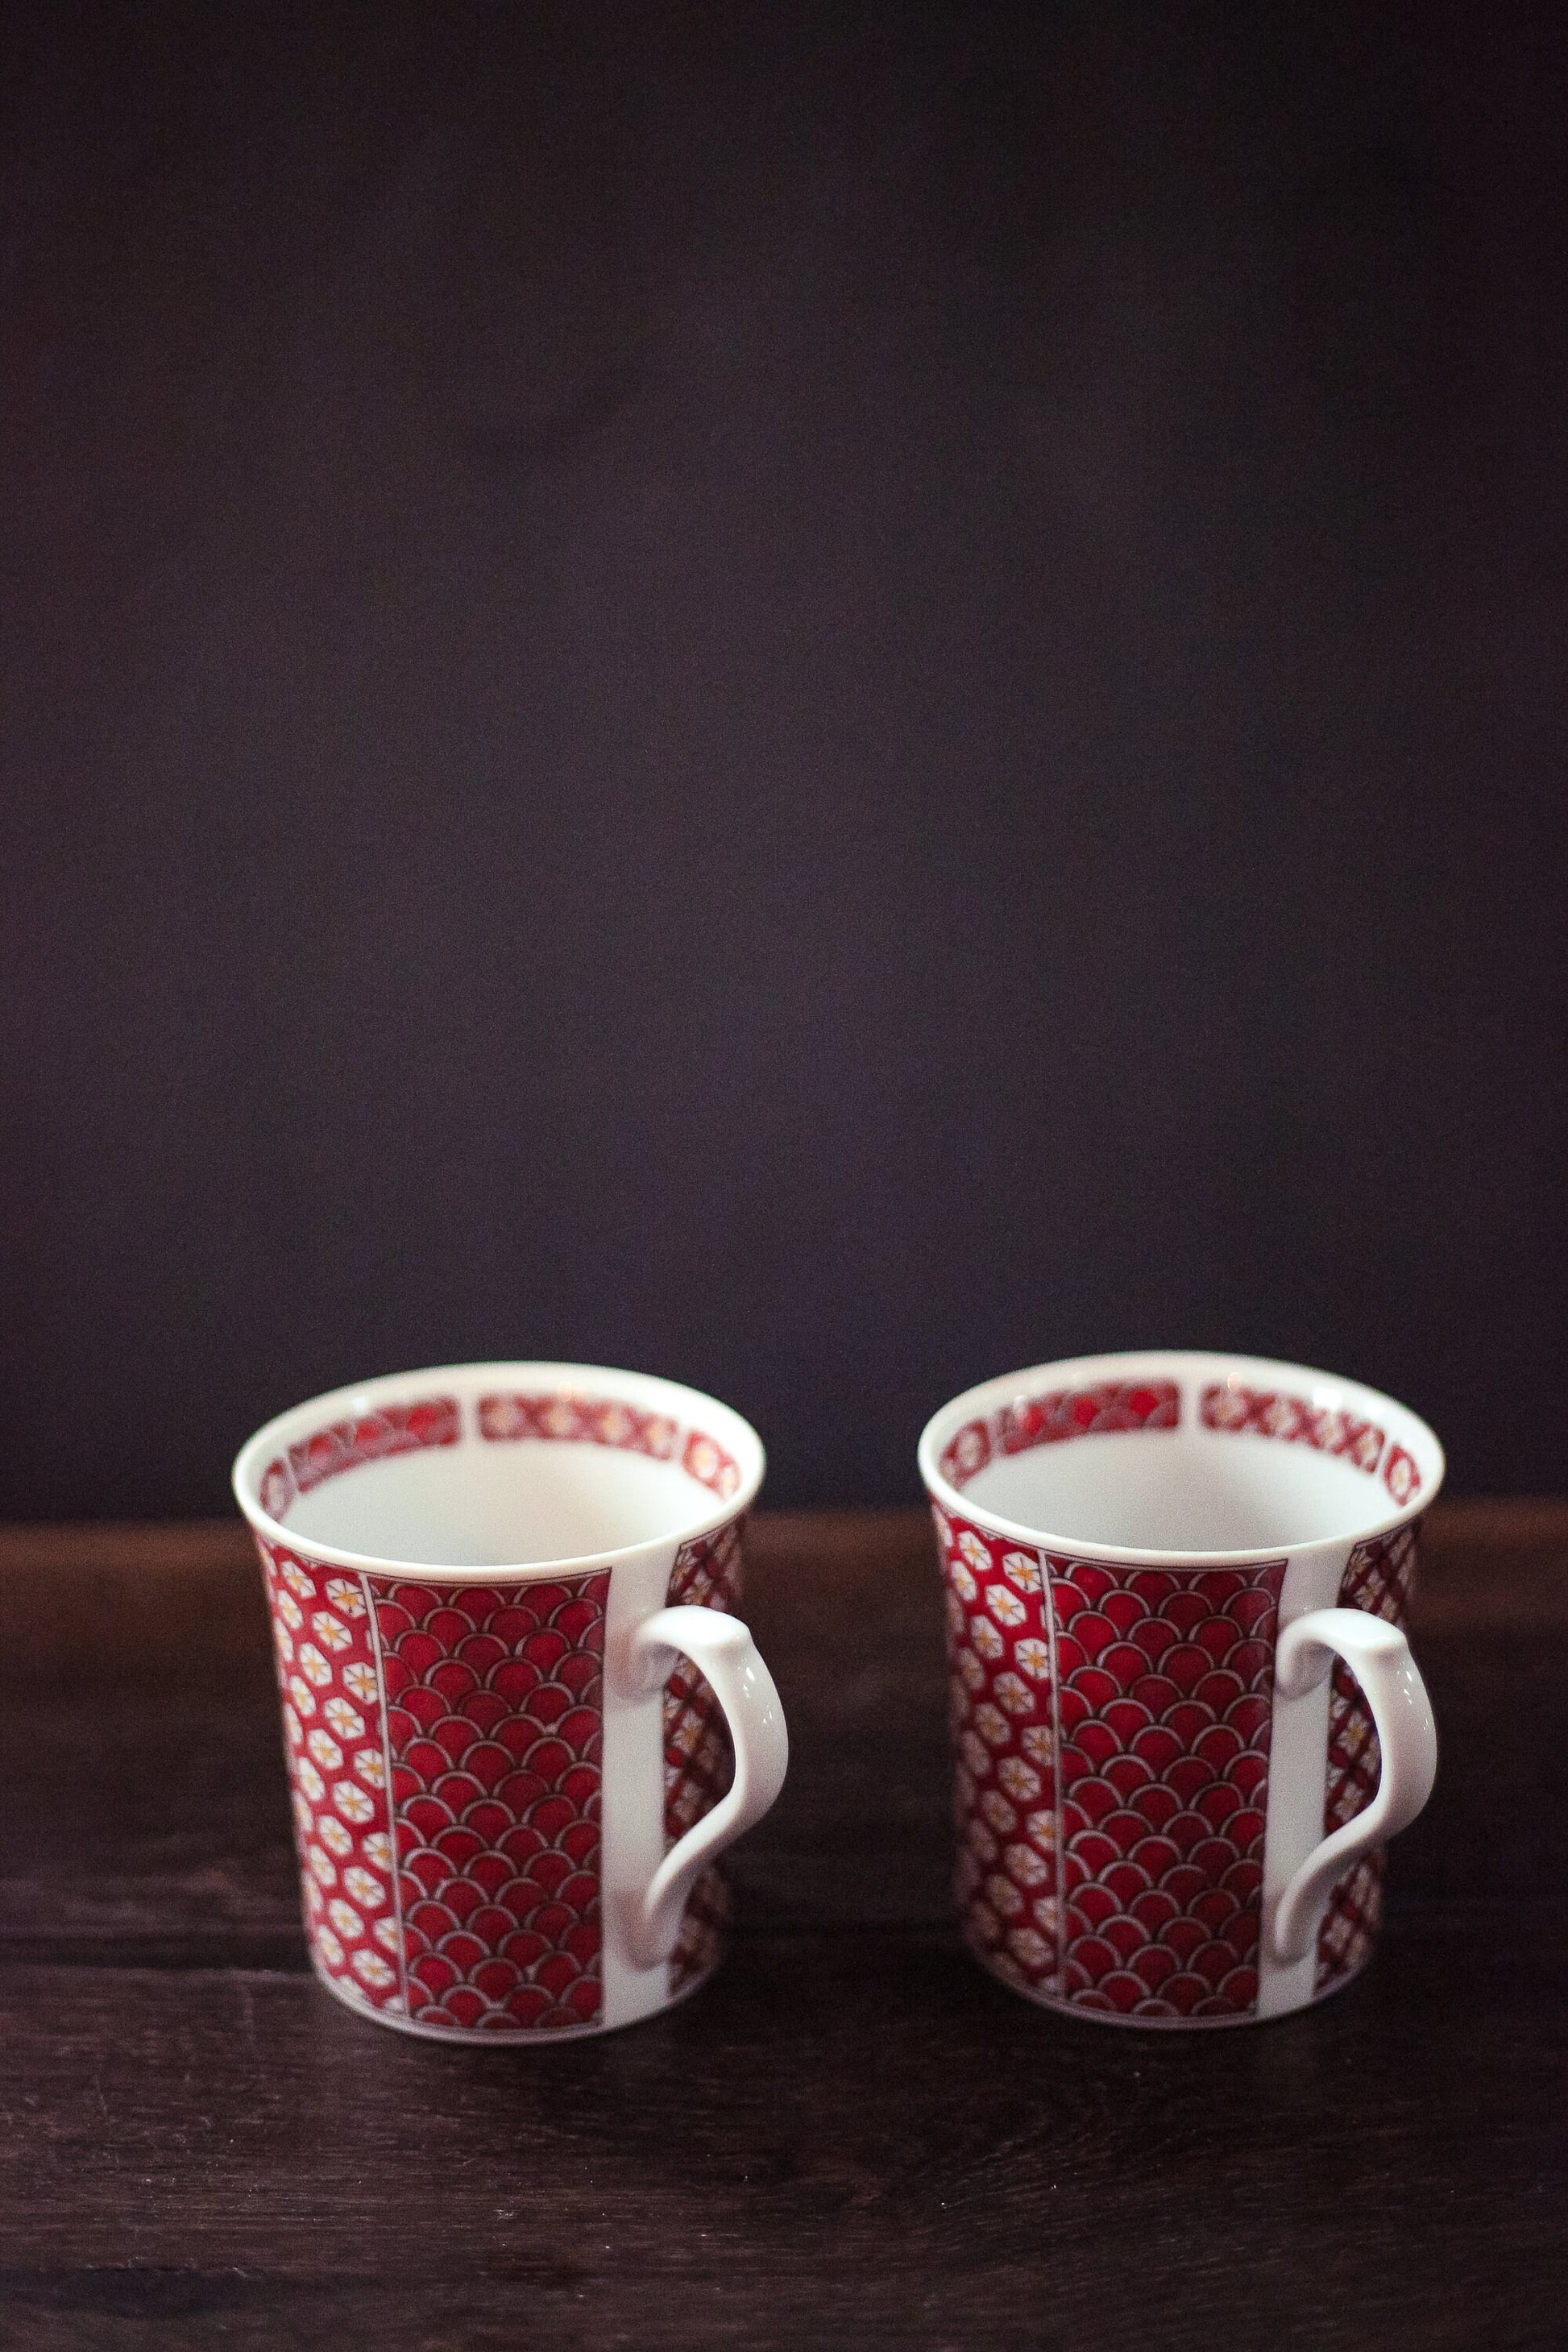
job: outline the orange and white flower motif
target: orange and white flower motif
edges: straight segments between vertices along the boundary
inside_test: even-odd
[[[374,1818],[375,1809],[372,1799],[350,1781],[341,1781],[334,1786],[332,1793],[334,1804],[347,1821],[360,1826]]]
[[[1006,1939],[1009,1949],[1026,1969],[1037,1971],[1045,1968],[1051,1957],[1051,1948],[1039,1935],[1026,1927],[1012,1929]]]
[[[286,1665],[293,1660],[293,1638],[284,1626],[275,1622],[273,1630],[275,1643],[279,1659]]]
[[[300,1790],[296,1789],[290,1793],[290,1801],[298,1832],[302,1837],[308,1837],[311,1830],[313,1818],[310,1807]]]
[[[316,1931],[317,1948],[330,1969],[335,1971],[342,1969],[345,1959],[343,1948],[330,1927],[319,1925]]]
[[[971,1820],[966,1834],[966,1843],[985,1865],[989,1866],[996,1861],[1000,1850],[996,1840],[980,1820]]]
[[[353,1972],[369,1987],[379,1990],[395,1982],[395,1971],[384,1958],[366,1946],[354,1952],[352,1962]]]
[[[998,1763],[996,1777],[1002,1788],[1016,1801],[1022,1803],[1031,1801],[1039,1795],[1041,1788],[1040,1775],[1024,1759],[1016,1756],[1007,1756]]]
[[[353,1769],[358,1777],[369,1786],[379,1789],[384,1785],[385,1778],[384,1758],[379,1748],[366,1748],[356,1751],[353,1759]]]
[[[315,1713],[316,1704],[314,1694],[301,1675],[296,1673],[289,1676],[286,1687],[300,1716],[308,1717]]]
[[[1015,1549],[1005,1554],[1002,1564],[1005,1574],[1019,1591],[1026,1592],[1040,1590],[1041,1582],[1039,1564],[1036,1555]]]
[[[311,1579],[296,1560],[285,1559],[280,1565],[280,1574],[294,1594],[302,1600],[312,1599],[316,1596],[316,1588]]]
[[[293,1594],[285,1588],[278,1591],[275,1602],[276,1614],[285,1627],[296,1633],[303,1624],[303,1612]]]
[[[374,1669],[366,1663],[355,1660],[343,1668],[342,1678],[345,1687],[353,1697],[366,1705],[373,1703],[377,1698],[377,1682]]]
[[[326,1596],[341,1612],[352,1619],[364,1615],[365,1606],[360,1589],[353,1580],[342,1576],[330,1579],[326,1585]]]
[[[1037,1765],[1048,1768],[1054,1760],[1054,1744],[1050,1727],[1036,1722],[1025,1727],[1020,1736],[1020,1743],[1026,1755]]]
[[[952,1545],[951,1525],[945,1514],[939,1506],[932,1505],[932,1514],[939,1549],[944,1551]]]
[[[301,1646],[299,1654],[299,1666],[310,1684],[319,1688],[331,1683],[332,1676],[331,1668],[328,1661],[313,1643],[307,1643]]]
[[[1356,1442],[1350,1457],[1359,1467],[1369,1472],[1374,1468],[1382,1450],[1384,1432],[1369,1426]]]
[[[571,1438],[575,1434],[577,1416],[575,1407],[563,1399],[556,1398],[551,1404],[543,1415],[544,1425],[551,1437],[558,1439]]]
[[[355,1864],[345,1870],[342,1879],[345,1890],[363,1908],[373,1911],[380,1908],[385,1899],[384,1891],[376,1878],[362,1866]]]
[[[1025,1908],[1025,1898],[1012,1881],[998,1872],[987,1878],[985,1885],[986,1895],[993,1908],[1005,1918],[1016,1917]]]
[[[988,1573],[994,1565],[988,1548],[978,1535],[972,1529],[964,1528],[958,1538],[958,1549],[962,1559],[977,1573]]]
[[[1002,1707],[1014,1716],[1021,1716],[1031,1712],[1035,1705],[1034,1696],[1026,1683],[1016,1675],[1008,1671],[998,1675],[994,1685],[994,1696]]]
[[[612,1401],[602,1409],[600,1419],[600,1433],[603,1442],[612,1446],[621,1446],[630,1434],[632,1427],[631,1417],[623,1406]]]
[[[998,1942],[1002,1933],[1002,1924],[987,1903],[977,1899],[972,1905],[969,1915],[971,1928],[984,1941],[991,1945]]]
[[[303,1879],[303,1893],[307,1910],[312,1919],[318,1919],[324,1907],[324,1898],[321,1887],[312,1875]]]
[[[1055,1850],[1057,1836],[1056,1816],[1050,1810],[1041,1809],[1027,1816],[1026,1825],[1028,1834],[1039,1847],[1048,1852]]]
[[[336,1770],[342,1763],[342,1751],[328,1732],[318,1727],[309,1733],[306,1743],[311,1756],[323,1770]]]
[[[1007,1744],[1010,1738],[1010,1727],[1005,1718],[996,1706],[986,1701],[976,1708],[974,1717],[975,1727],[991,1747],[999,1748]]]
[[[996,1789],[988,1789],[981,1797],[980,1809],[990,1826],[1000,1835],[1005,1835],[1016,1829],[1017,1818],[1013,1808]]]
[[[364,1729],[363,1718],[348,1701],[341,1696],[334,1696],[324,1703],[323,1713],[326,1722],[340,1739],[349,1740],[361,1737]]]
[[[325,1785],[312,1762],[308,1758],[302,1757],[297,1760],[297,1775],[300,1785],[312,1803],[320,1803],[325,1792]]]
[[[986,1588],[985,1601],[991,1615],[1001,1624],[1011,1627],[1022,1622],[1026,1613],[1025,1604],[1016,1592],[1004,1583],[993,1583]]]
[[[353,1843],[351,1833],[333,1815],[324,1813],[319,1817],[316,1824],[317,1832],[322,1842],[340,1861],[352,1853]]]
[[[988,1617],[980,1616],[973,1620],[971,1628],[971,1638],[976,1650],[985,1658],[993,1662],[1003,1655],[1005,1648],[1004,1637]]]
[[[973,1603],[978,1589],[973,1576],[967,1566],[961,1560],[951,1563],[950,1573],[952,1585],[964,1602]]]
[[[328,1917],[340,1935],[352,1941],[363,1932],[363,1924],[359,1916],[346,1901],[339,1897],[331,1901],[327,1907]]]
[[[336,1617],[327,1611],[314,1612],[311,1619],[312,1630],[327,1650],[340,1652],[350,1645],[352,1637],[346,1626]]]
[[[324,1889],[336,1884],[337,1874],[335,1866],[321,1848],[312,1843],[307,1851],[307,1864],[317,1881]]]
[[[375,1938],[384,1949],[395,1955],[398,1950],[399,1940],[397,1924],[395,1917],[389,1916],[375,1921],[373,1932]]]
[[[1046,1642],[1036,1635],[1021,1639],[1015,1646],[1014,1654],[1015,1664],[1032,1679],[1038,1681],[1049,1676],[1049,1650]]]
[[[721,1460],[719,1450],[706,1435],[697,1434],[689,1444],[685,1459],[692,1475],[703,1483],[710,1483],[719,1468]]]
[[[285,1702],[282,1711],[286,1736],[289,1745],[297,1749],[302,1743],[304,1735],[298,1713],[292,1704]],[[310,1706],[313,1712],[313,1699]]]
[[[969,1769],[978,1778],[989,1771],[990,1760],[988,1750],[973,1729],[967,1729],[961,1735],[960,1745],[961,1754]]]
[[[1006,1848],[1003,1857],[1005,1867],[1012,1879],[1025,1888],[1032,1888],[1044,1883],[1049,1876],[1048,1865],[1031,1846],[1015,1843]]]
[[[984,1666],[972,1650],[965,1648],[958,1653],[956,1664],[958,1673],[968,1691],[972,1694],[986,1685],[987,1677]]]
[[[1270,1434],[1281,1436],[1291,1431],[1296,1417],[1297,1408],[1292,1400],[1280,1396],[1274,1399],[1267,1408],[1264,1416],[1265,1425]]]
[[[1059,1925],[1058,1905],[1057,1896],[1047,1896],[1037,1899],[1033,1906],[1033,1916],[1047,1935],[1055,1937],[1058,1932]]]
[[[963,1638],[966,1619],[966,1613],[957,1593],[950,1590],[945,1598],[947,1622],[951,1636],[955,1640]]]
[[[390,1833],[384,1831],[376,1831],[365,1836],[363,1843],[363,1849],[365,1859],[374,1867],[384,1872],[390,1872],[393,1865],[393,1855]]]

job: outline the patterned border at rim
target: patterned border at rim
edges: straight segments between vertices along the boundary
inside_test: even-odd
[[[1402,1507],[1415,1499],[1424,1482],[1408,1448],[1390,1439],[1376,1423],[1342,1409],[1314,1406],[1306,1399],[1278,1391],[1254,1389],[1222,1381],[1205,1387],[1200,1399],[1199,1418],[1205,1428],[1231,1434],[1254,1434],[1289,1444],[1303,1444],[1373,1478],[1381,1472],[1383,1483],[1396,1504]]]
[[[682,1443],[680,1423],[668,1414],[637,1410],[618,1400],[557,1391],[542,1393],[491,1393],[479,1399],[475,1410],[477,1432],[487,1442],[534,1441],[596,1444],[676,1464],[693,1480],[727,1502],[741,1486],[741,1467],[731,1454],[708,1432],[690,1427]],[[458,1445],[463,1435],[461,1406],[455,1396],[440,1396],[380,1407],[358,1418],[344,1418],[288,1446],[261,1474],[258,1499],[267,1517],[282,1526],[294,1501],[329,1479],[355,1467],[427,1447]]]
[[[938,1464],[944,1478],[959,1491],[990,1462],[1041,1445],[1093,1434],[1175,1428],[1179,1425],[1180,1389],[1173,1380],[1153,1380],[1103,1383],[1017,1398],[961,1427],[943,1448]]]

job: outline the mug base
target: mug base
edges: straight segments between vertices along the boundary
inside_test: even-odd
[[[1354,1982],[1371,1963],[1374,1953],[1315,1991],[1309,2000],[1260,2018],[1255,2011],[1209,2017],[1151,2017],[1083,2006],[1054,1995],[1034,1990],[994,1965],[993,1958],[965,1937],[964,1950],[979,1968],[1012,1993],[1058,2016],[1091,2024],[1163,2033],[1231,2030],[1235,2028],[1272,2024],[1325,2002]]]
[[[598,2037],[651,2021],[687,2001],[708,1983],[722,1965],[726,1953],[722,1951],[707,1969],[690,1979],[657,2009],[615,2023],[591,2022],[580,2026],[509,2030],[437,2026],[370,2004],[321,1968],[313,1951],[310,1955],[311,1968],[320,1984],[355,2017],[416,2038],[473,2048],[525,2045],[544,2046]]]

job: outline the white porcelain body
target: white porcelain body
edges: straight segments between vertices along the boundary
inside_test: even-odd
[[[735,1590],[741,1522],[764,1472],[763,1447],[747,1423],[719,1402],[661,1379],[595,1367],[524,1361],[442,1368],[377,1379],[310,1401],[259,1431],[237,1459],[234,1489],[260,1547],[273,1609],[313,1959],[331,1989],[352,2006],[407,2031],[506,2042],[611,2030],[658,2011],[701,1979],[676,1953],[689,1896],[713,1858],[766,1811],[783,1783],[788,1744],[775,1688],[743,1622],[715,1602]],[[734,1749],[728,1791],[688,1790],[679,1836],[670,1809],[684,1760],[666,1738],[671,1690],[680,1689],[695,1765],[721,1713]],[[545,2001],[519,1958],[547,1911],[556,1978],[575,1954],[579,1975]],[[503,1884],[495,1860],[473,1909],[476,1861],[528,1846],[536,1869],[540,1837],[561,1878]],[[409,1874],[446,1842],[466,1853],[445,1884],[451,1930],[425,1935],[440,1898]],[[441,1951],[461,1946],[462,1980],[426,2000],[416,1969],[442,1975]],[[334,1725],[358,1718],[365,1786],[356,1784]],[[399,1714],[423,1698],[455,1769],[444,1773],[422,1719]],[[535,1789],[521,1769],[547,1748],[555,1780]],[[476,1959],[468,1919],[488,1919],[490,1945]],[[335,1922],[350,1916],[362,1930],[351,1952]],[[344,1895],[351,1873],[373,1907]],[[348,1815],[332,1811],[334,1770]],[[423,1807],[436,1829],[411,1826]]]
[[[1274,2017],[1338,1988],[1370,1956],[1384,1841],[1421,1810],[1436,1768],[1432,1714],[1402,1629],[1418,1519],[1444,1476],[1442,1448],[1416,1415],[1363,1385],[1267,1359],[1152,1350],[1072,1360],[989,1381],[942,1408],[921,1436],[919,1463],[938,1518],[949,1590],[962,1903],[976,1957],[1030,1997],[1103,2021],[1180,2025]],[[1189,1842],[1161,1875],[1174,1831]]]

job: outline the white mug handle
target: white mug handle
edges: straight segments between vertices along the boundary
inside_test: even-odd
[[[637,1966],[649,1969],[668,1958],[677,1942],[689,1894],[700,1869],[768,1811],[783,1786],[788,1758],[787,1732],[776,1688],[747,1627],[731,1614],[695,1605],[681,1605],[658,1610],[635,1627],[630,1643],[630,1669],[645,1692],[663,1685],[679,1652],[696,1665],[712,1687],[725,1716],[734,1752],[734,1777],[729,1791],[663,1856],[633,1915],[628,1939]]]
[[[1426,1802],[1436,1773],[1436,1738],[1430,1701],[1403,1632],[1367,1611],[1332,1607],[1307,1612],[1288,1625],[1278,1639],[1275,1686],[1286,1699],[1303,1696],[1330,1673],[1336,1654],[1349,1665],[1367,1700],[1380,1742],[1382,1773],[1371,1803],[1319,1843],[1286,1885],[1275,1909],[1269,1934],[1270,1956],[1282,1966],[1303,1960],[1318,1927],[1321,1906],[1331,1885],[1361,1853],[1410,1824]]]

